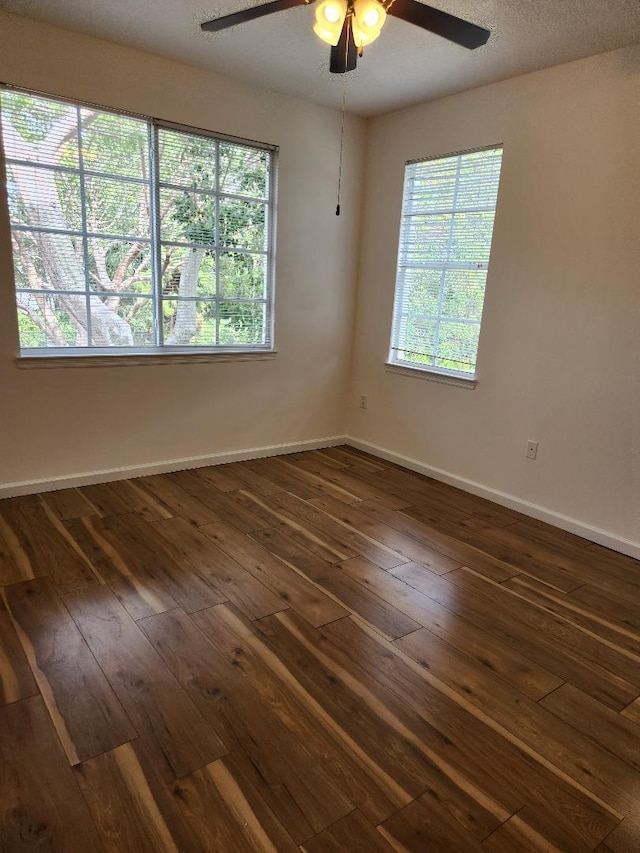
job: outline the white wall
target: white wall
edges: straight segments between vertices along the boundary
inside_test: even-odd
[[[358,315],[348,430],[355,438],[630,540],[640,541],[640,49],[636,47],[546,70],[377,118],[370,123],[358,298]],[[478,387],[471,391],[389,373],[383,367],[388,354],[404,164],[408,159],[440,154],[504,142],[503,168],[478,359]],[[537,462],[524,458],[527,439],[541,442]],[[358,409],[359,394],[368,395],[368,410]]]
[[[342,216],[334,216],[341,118],[338,112],[266,90],[257,90],[198,69],[0,12],[0,81],[280,145],[276,289],[276,360],[267,362],[37,370],[23,371],[14,366],[17,340],[9,241],[4,203],[0,218],[0,485],[65,476],[272,445],[343,435],[354,304],[355,259],[353,249],[358,234],[364,121],[349,117],[346,128]]]

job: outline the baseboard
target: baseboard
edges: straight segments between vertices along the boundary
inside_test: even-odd
[[[367,442],[348,436],[345,441],[348,445],[442,482],[452,485],[472,494],[485,498],[498,504],[518,511],[535,519],[543,521],[596,543],[634,558],[640,559],[640,543],[617,536],[601,529],[514,496],[431,466],[414,459]]]
[[[175,471],[286,454],[338,445],[345,442],[345,436],[336,436],[318,439],[229,451],[198,457],[187,457],[147,464],[79,473],[46,479],[0,484],[0,498],[4,498],[107,482]]]

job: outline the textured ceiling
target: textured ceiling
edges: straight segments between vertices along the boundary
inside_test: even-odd
[[[553,65],[640,42],[640,0],[436,0],[439,8],[491,29],[492,35],[487,45],[474,51],[466,50],[400,20],[389,18],[378,41],[367,49],[356,71],[347,74],[349,111],[365,115],[374,115]],[[2,9],[148,51],[336,108],[342,101],[343,75],[331,75],[328,70],[328,49],[312,32],[314,8],[299,7],[213,34],[201,33],[200,22],[259,3],[240,0],[126,0],[0,0]]]

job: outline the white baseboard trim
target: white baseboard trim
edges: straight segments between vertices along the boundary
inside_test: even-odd
[[[0,499],[17,496],[107,482],[169,472],[286,454],[345,444],[345,436],[334,436],[324,438],[217,453],[200,457],[187,457],[147,464],[79,473],[72,475],[65,475],[47,479],[0,484]]]
[[[367,442],[349,436],[344,440],[348,445],[442,482],[452,485],[472,494],[485,498],[496,503],[580,536],[593,542],[640,560],[640,543],[617,536],[599,528],[525,500],[423,463],[414,459]]]

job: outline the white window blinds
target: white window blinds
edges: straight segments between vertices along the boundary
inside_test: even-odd
[[[430,160],[409,163],[406,168],[399,247],[390,362],[448,373],[474,375],[501,165],[502,146]]]
[[[0,90],[0,102],[12,237],[17,316],[22,351],[58,349],[69,355],[71,348],[106,354],[122,348],[143,352],[198,349],[239,351],[271,347],[274,186],[273,148],[264,146],[15,90]]]

